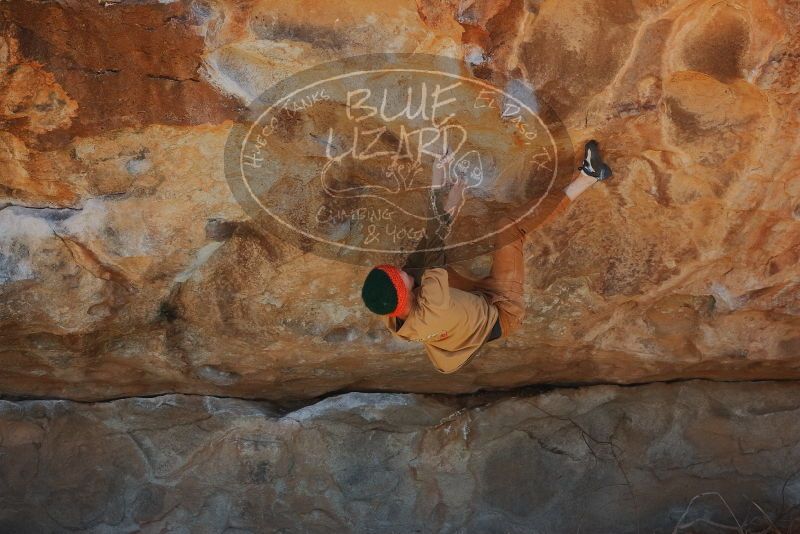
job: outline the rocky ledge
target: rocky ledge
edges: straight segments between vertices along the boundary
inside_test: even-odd
[[[88,404],[65,401],[0,402],[0,532],[60,532],[327,533],[331,532],[398,533],[481,533],[586,532],[590,533],[769,531],[770,525],[786,530],[800,515],[800,382],[722,383],[690,381],[629,387],[599,386],[534,393],[453,398],[402,394],[349,393],[290,410],[269,403],[212,397],[172,395]]]

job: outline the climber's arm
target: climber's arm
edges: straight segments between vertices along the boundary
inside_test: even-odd
[[[428,221],[424,231],[424,236],[419,242],[415,251],[406,260],[403,270],[414,276],[416,283],[420,284],[422,275],[426,268],[444,267],[447,263],[443,240],[440,236],[440,224],[453,224],[450,215],[444,209],[439,195],[431,188],[429,197],[430,207]]]
[[[433,174],[431,180],[432,187],[428,190],[427,207],[427,222],[424,232],[424,236],[417,245],[417,249],[409,256],[403,269],[414,276],[417,285],[421,284],[421,277],[427,268],[446,267],[445,238],[450,234],[450,228],[453,223],[453,213],[459,197],[463,192],[463,185],[454,184],[448,179],[450,167],[443,161],[438,161],[431,169]]]

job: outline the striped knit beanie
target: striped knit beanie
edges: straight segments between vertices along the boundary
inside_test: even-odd
[[[385,264],[377,266],[370,271],[365,280],[362,290],[362,298],[366,306],[373,312],[380,315],[396,316],[399,311],[405,308],[408,296],[406,286],[401,276],[401,270],[392,265]]]

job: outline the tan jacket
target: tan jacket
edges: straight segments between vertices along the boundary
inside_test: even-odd
[[[487,339],[498,316],[497,308],[489,303],[480,293],[467,292],[449,287],[447,270],[443,268],[431,268],[423,272],[420,286],[414,289],[415,302],[410,313],[398,331],[396,318],[387,316],[382,317],[387,327],[393,335],[402,339],[422,342],[429,358],[437,370],[443,373],[452,373],[466,364]]]

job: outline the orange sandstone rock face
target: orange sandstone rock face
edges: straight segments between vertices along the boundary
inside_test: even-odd
[[[98,399],[176,391],[267,398],[309,397],[345,389],[457,392],[549,382],[637,382],[678,378],[755,379],[800,378],[800,104],[800,8],[792,2],[580,1],[370,2],[347,0],[322,7],[317,2],[79,3],[13,1],[0,4],[0,316],[0,393]],[[459,58],[479,77],[490,70],[528,83],[557,110],[577,147],[588,138],[600,139],[614,171],[613,179],[586,192],[563,218],[538,232],[527,244],[526,327],[508,339],[492,343],[460,373],[443,377],[431,368],[420,345],[393,340],[359,302],[363,270],[312,255],[258,231],[236,203],[223,176],[223,148],[238,110],[271,84],[317,63],[371,52],[419,52]],[[485,272],[487,257],[458,267]]]

